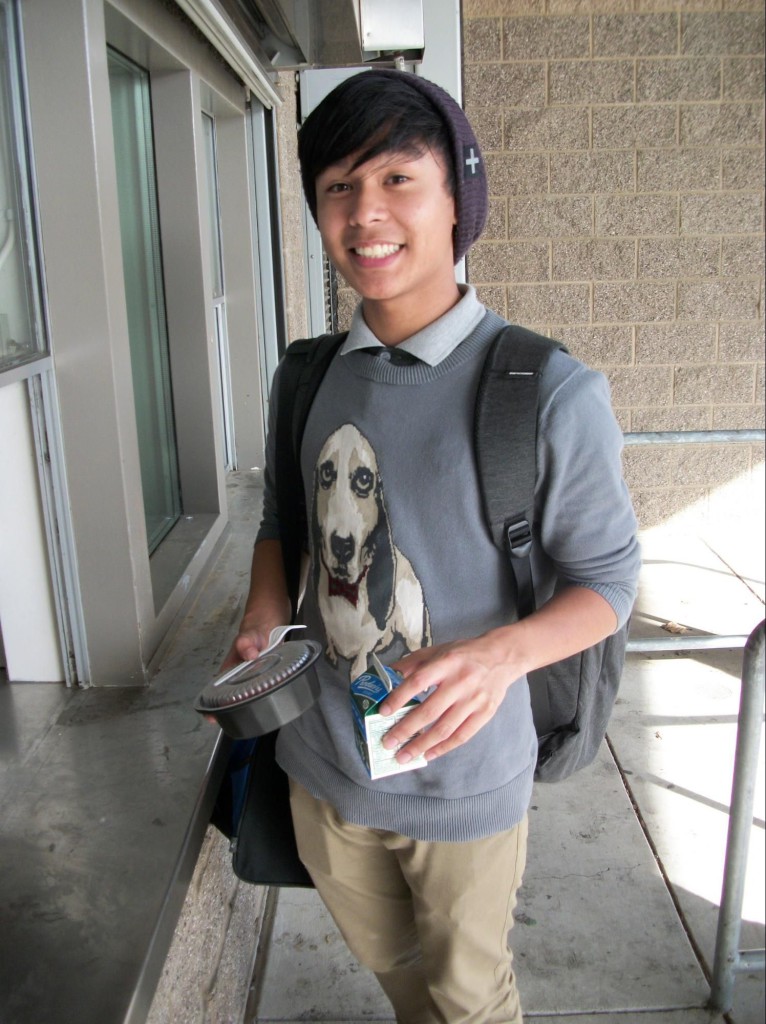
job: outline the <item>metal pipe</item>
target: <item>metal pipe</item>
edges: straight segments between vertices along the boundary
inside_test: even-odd
[[[762,949],[758,950],[741,950],[736,963],[732,965],[733,969],[738,973],[754,971],[762,971],[766,970],[766,950]]]
[[[744,647],[748,639],[747,635],[694,635],[672,634],[665,637],[639,637],[628,639],[626,649],[627,653],[653,653],[671,651],[684,651],[718,649],[738,649]]]
[[[725,1013],[732,1009],[735,972],[740,968],[739,948],[749,836],[751,830],[764,701],[764,621],[751,634],[745,646],[729,823],[709,1008]],[[747,958],[752,962],[752,952]]]
[[[766,431],[759,429],[744,429],[740,430],[682,431],[642,432],[630,432],[623,435],[624,445],[657,444],[716,443],[728,442],[749,443],[763,442],[766,438]]]

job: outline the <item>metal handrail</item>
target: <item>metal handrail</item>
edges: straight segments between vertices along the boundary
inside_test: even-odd
[[[764,700],[764,621],[749,636],[695,635],[676,634],[665,637],[640,637],[628,639],[627,653],[744,648],[735,760],[733,772],[729,820],[713,969],[708,1006],[711,1010],[727,1013],[732,1009],[735,977],[740,972],[766,970],[766,950],[739,950],[745,880],[757,774]],[[766,431],[745,429],[728,431],[672,431],[629,433],[623,435],[625,445],[705,443],[763,443]]]
[[[701,635],[671,634],[665,637],[637,637],[628,639],[626,647],[626,653],[657,653],[670,651],[681,652],[696,650],[725,649],[738,649],[744,647],[748,639],[747,635],[725,635],[707,634]]]
[[[743,971],[764,970],[766,963],[765,950],[739,950],[749,837],[752,825],[755,788],[759,757],[765,686],[764,675],[764,621],[751,634],[745,645],[729,823],[709,1007],[725,1014],[732,1009],[735,975]]]
[[[740,429],[736,430],[680,431],[634,432],[624,433],[623,438],[626,446],[644,444],[676,444],[699,443],[754,443],[763,442],[766,437],[766,432],[762,429]]]

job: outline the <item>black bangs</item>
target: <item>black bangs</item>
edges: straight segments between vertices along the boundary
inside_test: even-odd
[[[298,135],[298,150],[304,194],[312,214],[316,219],[316,199],[315,180],[326,168],[357,152],[356,167],[384,153],[401,152],[418,156],[431,149],[443,159],[448,189],[454,196],[456,185],[448,129],[439,111],[429,99],[405,82],[373,70],[350,77],[335,88],[307,118]]]

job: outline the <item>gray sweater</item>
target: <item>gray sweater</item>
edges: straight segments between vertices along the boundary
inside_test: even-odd
[[[477,635],[516,619],[508,562],[493,544],[483,521],[472,442],[474,400],[486,348],[504,322],[467,296],[461,321],[477,325],[433,365],[420,361],[410,364],[355,348],[366,329],[353,331],[346,351],[332,362],[312,408],[303,441],[302,466],[309,509],[311,570],[301,614],[309,636],[323,641],[326,655],[315,666],[321,694],[314,706],[280,732],[276,756],[284,769],[317,797],[329,801],[347,821],[430,841],[466,841],[514,827],[527,811],[536,757],[536,739],[525,678],[513,682],[495,716],[467,743],[423,768],[371,781],[355,746],[348,688],[374,650],[386,664],[424,645]],[[594,589],[610,602],[622,623],[634,601],[639,559],[635,520],[620,469],[621,433],[613,417],[605,379],[565,354],[554,353],[542,382],[536,501],[541,543],[532,560],[538,603],[548,599],[557,585],[569,583]],[[273,428],[268,450],[264,510],[259,539],[279,536],[273,492]]]

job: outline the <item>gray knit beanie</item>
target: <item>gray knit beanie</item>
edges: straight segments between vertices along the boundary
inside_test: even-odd
[[[434,83],[412,73],[376,68],[370,74],[400,77],[413,88],[424,94],[437,110],[447,127],[456,183],[456,206],[457,222],[453,240],[454,262],[458,262],[479,238],[485,226],[488,213],[488,190],[483,157],[474,132],[463,110],[450,94]]]

